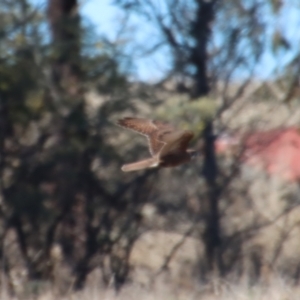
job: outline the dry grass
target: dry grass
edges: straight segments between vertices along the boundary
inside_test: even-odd
[[[209,283],[205,285],[198,284],[194,284],[193,288],[187,289],[183,289],[167,281],[160,279],[155,282],[150,286],[144,287],[140,285],[132,283],[125,286],[120,292],[116,292],[111,288],[102,288],[97,282],[91,283],[83,290],[77,293],[73,292],[63,296],[59,296],[52,290],[45,291],[39,295],[15,297],[9,296],[2,291],[1,300],[15,300],[19,299],[51,300],[61,299],[62,300],[135,300],[192,300],[196,299],[207,300],[296,300],[300,299],[300,287],[290,284],[281,278],[273,278],[271,282],[267,284],[260,283],[252,286],[245,282],[229,282],[222,280],[213,280]]]

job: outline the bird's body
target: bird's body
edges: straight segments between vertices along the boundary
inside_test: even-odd
[[[149,149],[152,157],[144,160],[124,165],[121,169],[125,172],[139,170],[147,168],[164,167],[174,167],[190,161],[193,156],[198,152],[196,151],[187,149],[189,142],[194,136],[193,132],[186,130],[177,130],[172,125],[157,121],[147,119],[127,117],[118,121],[118,124],[123,127],[127,128],[146,136],[149,142]]]

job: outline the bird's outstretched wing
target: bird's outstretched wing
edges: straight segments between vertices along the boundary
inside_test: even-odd
[[[159,121],[149,119],[126,117],[127,118],[120,119],[117,124],[125,128],[130,129],[147,137],[149,144],[150,152],[153,156],[160,152],[166,143],[165,138],[176,130],[174,128],[172,125]]]

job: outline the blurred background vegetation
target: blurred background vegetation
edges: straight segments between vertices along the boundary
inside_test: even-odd
[[[99,270],[99,283],[120,289],[126,282],[138,280],[140,276],[134,276],[139,264],[153,271],[148,277],[170,271],[179,249],[186,241],[196,248],[197,257],[192,253],[183,258],[176,284],[207,283],[212,278],[239,278],[244,276],[252,283],[274,274],[281,274],[297,283],[300,275],[299,241],[300,228],[299,183],[285,183],[269,178],[263,171],[244,170],[236,158],[216,155],[214,145],[216,133],[248,129],[269,129],[277,126],[300,125],[299,109],[300,99],[300,7],[298,1],[268,1],[140,0],[116,0],[113,4],[124,14],[118,19],[116,39],[111,40],[104,31],[99,37],[90,23],[81,19],[81,2],[74,0],[47,0],[37,5],[28,0],[0,0],[0,179],[0,242],[1,288],[16,296],[36,292],[52,284],[61,293],[85,288],[89,275]],[[171,170],[155,170],[126,174],[119,171],[122,163],[146,156],[143,140],[113,125],[119,117],[133,116],[164,119],[196,132],[195,147],[203,145],[203,158],[193,163]],[[159,80],[142,81],[133,76],[138,58],[149,56],[158,51],[164,52],[163,61],[168,67]],[[138,20],[154,31],[149,35],[145,34],[145,43],[140,43],[133,20]],[[266,55],[278,63],[268,76],[260,76],[261,65]],[[164,253],[161,264],[147,265],[153,252],[167,245],[171,246]],[[296,29],[283,26],[282,16],[288,20],[287,12],[293,11]],[[143,235],[149,234],[141,255],[137,249]],[[100,20],[105,12],[99,11]]]

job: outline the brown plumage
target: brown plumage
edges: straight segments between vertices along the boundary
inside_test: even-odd
[[[146,168],[163,167],[174,167],[190,161],[197,153],[197,151],[187,149],[189,142],[194,136],[193,132],[186,130],[177,130],[171,125],[163,122],[146,119],[127,117],[118,121],[118,125],[134,131],[146,136],[149,142],[149,150],[152,157],[144,160],[128,164],[122,165],[122,171],[126,172],[144,169]]]

